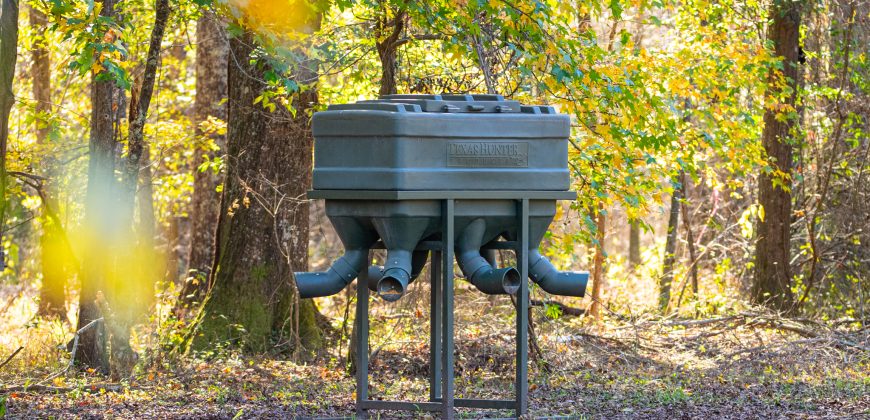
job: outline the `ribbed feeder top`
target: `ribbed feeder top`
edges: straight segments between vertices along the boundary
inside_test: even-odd
[[[416,94],[398,94],[394,95],[384,95],[375,100],[365,100],[354,103],[329,105],[328,111],[357,110],[370,110],[404,112],[457,113],[498,113],[511,114],[515,113],[538,114],[556,114],[555,108],[548,106],[536,106],[522,105],[519,101],[511,100],[505,100],[502,95],[479,94],[438,94],[434,95]]]

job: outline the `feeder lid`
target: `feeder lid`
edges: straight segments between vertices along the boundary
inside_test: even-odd
[[[479,94],[444,94],[434,95],[412,94],[399,94],[397,95],[384,95],[376,100],[365,100],[350,104],[337,104],[328,106],[328,111],[353,110],[371,110],[401,112],[459,113],[504,113],[557,114],[552,106],[527,106],[513,100],[505,100],[502,95]]]

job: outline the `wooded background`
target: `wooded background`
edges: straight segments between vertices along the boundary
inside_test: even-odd
[[[305,200],[312,168],[311,114],[329,105],[397,93],[498,93],[526,104],[550,104],[573,118],[568,160],[578,201],[562,205],[545,240],[545,252],[559,268],[592,271],[590,298],[557,298],[533,288],[531,298],[547,319],[582,316],[583,322],[600,325],[648,313],[681,318],[715,318],[761,307],[783,316],[840,322],[866,329],[870,279],[870,135],[870,2],[859,0],[769,0],[734,2],[713,0],[445,1],[381,0],[153,0],[2,0],[0,19],[0,178],[4,297],[0,310],[10,326],[0,339],[4,355],[26,345],[28,334],[42,334],[47,342],[62,343],[80,365],[121,381],[157,354],[189,355],[229,348],[283,355],[294,360],[347,359],[353,286],[337,297],[300,301],[291,272],[324,269],[342,249],[319,204]],[[71,357],[32,348],[29,360]]]

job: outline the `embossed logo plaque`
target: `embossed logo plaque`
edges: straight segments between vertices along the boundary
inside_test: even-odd
[[[448,167],[528,167],[528,142],[465,141],[450,141],[448,145]]]

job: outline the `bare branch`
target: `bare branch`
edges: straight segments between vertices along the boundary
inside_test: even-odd
[[[396,40],[390,47],[394,49],[399,47],[411,41],[418,40],[445,40],[448,38],[441,34],[414,34],[414,35]]]

